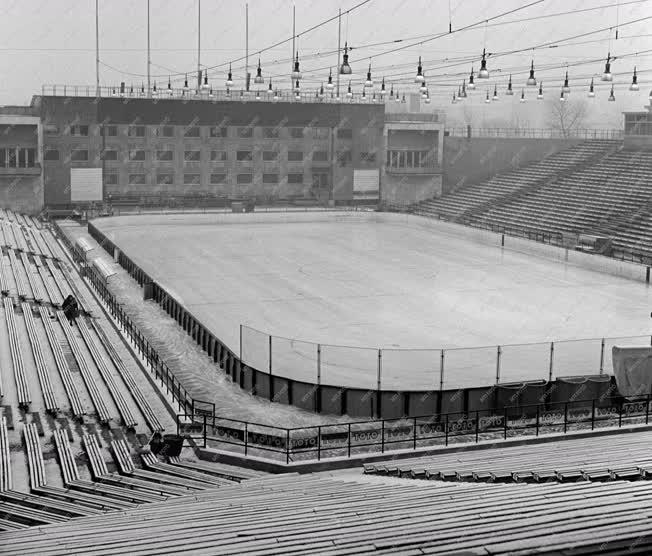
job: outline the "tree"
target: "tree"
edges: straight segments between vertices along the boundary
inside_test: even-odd
[[[559,131],[561,136],[565,138],[572,136],[573,132],[584,127],[586,122],[588,107],[586,99],[580,98],[578,99],[568,98],[564,102],[556,99],[550,102],[548,106],[547,123],[550,128]]]

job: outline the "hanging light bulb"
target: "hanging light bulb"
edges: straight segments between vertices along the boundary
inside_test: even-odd
[[[637,76],[636,67],[634,67],[634,70],[632,78],[632,82],[629,88],[630,91],[637,91],[639,90],[639,86],[637,82]]]
[[[543,83],[542,81],[540,82],[539,91],[537,97],[538,100],[543,100],[543,90],[542,83]]]
[[[426,84],[425,75],[423,75],[423,79],[421,83],[421,85],[419,89],[424,96],[427,91],[427,87]]]
[[[399,102],[401,101],[398,89],[397,90],[395,98],[395,102],[397,103],[401,103]]]
[[[610,53],[608,53],[608,55],[605,66],[605,70],[600,80],[610,82],[614,79],[613,78],[611,71],[611,65],[610,61],[611,61]]]
[[[512,96],[514,93],[512,87],[512,77],[510,73],[510,75],[508,85],[506,93],[507,95]]]
[[[492,99],[494,101],[498,101],[499,99],[497,91],[497,85],[495,85],[494,92]]]
[[[478,73],[478,78],[484,79],[488,79],[489,77],[489,73],[486,67],[487,62],[486,61],[486,52],[484,48],[483,51],[481,63],[481,68],[479,72]]]
[[[522,93],[520,99],[520,103],[525,103],[526,101],[525,92],[524,94],[524,89],[522,89]]]
[[[134,92],[133,85],[130,86],[129,96],[134,96]]]
[[[373,82],[371,74],[371,64],[370,62],[367,74],[367,78],[364,86],[367,88],[372,88],[373,86]]]
[[[229,69],[228,76],[226,82],[226,87],[229,88],[233,86],[234,82],[233,83],[232,73],[231,64],[229,65]]]
[[[374,104],[376,101],[376,93],[374,92],[372,96],[371,102],[372,101]]]
[[[258,100],[262,99],[261,98],[259,89],[258,91],[257,89],[255,99]]]
[[[324,95],[324,86],[322,82],[319,92],[319,98],[323,99]]]
[[[343,57],[343,61],[339,70],[341,75],[349,75],[352,73],[352,69],[348,61],[348,44],[349,43],[345,42],[345,48]]]
[[[616,100],[615,97],[614,92],[614,88],[613,83],[612,85],[609,98],[608,97],[608,101],[613,102]]]
[[[403,94],[401,101],[401,103],[405,104],[406,102],[405,94]]]
[[[301,100],[301,96],[300,92],[295,92],[295,100],[299,101]]]
[[[273,94],[272,79],[270,78],[267,91],[267,94],[271,96]]]
[[[204,80],[202,86],[201,84],[201,89],[204,90],[208,90],[210,87],[208,81],[207,70],[205,70],[204,75]]]
[[[456,96],[455,93],[453,93],[452,98],[452,104],[456,104],[457,102]]]
[[[142,97],[146,96],[145,95],[145,88],[143,83],[141,83],[141,89],[139,95]]]
[[[569,84],[568,71],[566,71],[565,77],[564,84],[562,89],[564,93],[570,93],[571,90]]]
[[[362,100],[366,100],[365,88],[363,85],[362,92]]]
[[[293,80],[297,80],[301,79],[302,75],[300,71],[299,56],[299,55],[297,51],[294,64],[294,68],[292,73],[291,76]]]
[[[564,92],[564,88],[562,87],[560,95],[560,102],[565,102]]]
[[[171,81],[169,77],[167,88],[167,92],[169,96],[173,96],[173,88],[172,90]]]
[[[429,93],[428,93],[426,98],[425,101],[426,104],[430,104],[431,100],[430,101]]]
[[[471,72],[469,79],[468,89],[470,90],[474,90],[475,88],[474,77],[474,73],[473,66]]]
[[[240,96],[240,100],[243,102],[245,101],[244,92],[241,88]]]
[[[213,89],[211,88],[213,87],[209,88],[209,95],[208,93],[209,98],[213,98],[214,96]]]
[[[489,90],[487,90],[486,94],[485,103],[489,103],[491,102],[489,96]]]
[[[153,85],[152,92],[152,96],[156,97],[158,94],[156,82],[155,80]]]
[[[385,84],[385,80],[383,76],[383,78],[381,84],[380,95],[382,99],[386,93]]]
[[[461,90],[461,86],[458,86],[458,90],[457,97],[458,101],[463,101],[462,91]]]
[[[263,80],[260,58],[259,59],[256,76],[254,79],[254,83],[259,84],[265,83],[264,82],[264,78]]]
[[[300,92],[300,86],[298,78],[295,82],[294,90],[295,94],[299,94]]]
[[[466,81],[464,78],[462,85],[462,93],[461,97],[465,99],[468,97],[466,90]]]
[[[278,92],[276,89],[273,94],[273,101],[277,101],[279,98]]]
[[[528,78],[526,82],[526,85],[531,87],[535,87],[537,84],[534,71],[534,64],[532,59],[531,64],[530,73]]]
[[[228,87],[226,90],[226,97],[229,98],[231,97],[231,91]]]
[[[353,93],[351,87],[351,82],[349,81],[348,89],[346,94],[347,98],[351,98],[353,97]]]
[[[426,98],[428,94],[428,90],[426,89],[427,90],[421,93],[421,98],[425,100],[425,98]]]
[[[187,74],[186,74],[184,82],[183,90],[184,94],[189,92],[190,90],[188,83]]]
[[[112,96],[117,97],[115,96],[119,96],[118,95],[116,88],[113,88],[112,91]]]
[[[588,96],[589,98],[593,98],[595,97],[594,86],[594,79],[592,78],[589,89]]]
[[[393,100],[394,98],[393,83],[390,88],[390,100]]]
[[[329,72],[328,81],[326,87],[330,90],[331,90],[335,87],[334,86],[332,78],[332,68]]]
[[[414,80],[415,83],[421,83],[425,80],[423,75],[421,57],[419,57],[419,60],[417,69],[417,73]]]

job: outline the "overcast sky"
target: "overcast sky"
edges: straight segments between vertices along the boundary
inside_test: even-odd
[[[372,0],[342,18],[342,40],[352,46],[353,87],[359,89],[371,61],[373,76],[378,82],[383,77],[405,93],[412,90],[418,55],[422,56],[433,104],[449,109],[451,94],[470,72],[472,61],[477,73],[483,46],[492,54],[487,62],[492,77],[473,95],[480,104],[488,89],[504,89],[511,72],[515,90],[519,95],[533,57],[547,94],[558,97],[567,63],[573,93],[585,95],[591,76],[595,77],[600,110],[618,113],[624,109],[637,110],[648,104],[647,95],[652,86],[652,1],[604,0],[545,0],[485,24],[484,20],[529,4],[534,0]],[[46,84],[95,85],[95,0],[1,0],[0,7],[0,104],[25,104]],[[146,78],[147,0],[99,0],[100,26],[100,84],[116,85],[123,81],[139,86]],[[197,0],[150,0],[152,80],[165,86],[170,75],[177,86],[183,82],[183,72],[197,72]],[[201,4],[201,65],[208,68],[212,86],[223,89],[228,62],[233,60],[234,80],[242,84],[245,48],[245,2],[234,0],[203,0]],[[259,51],[292,36],[292,8],[295,4],[297,34],[361,3],[357,1],[307,0],[250,0],[249,5],[249,70],[255,74]],[[338,24],[336,20],[296,39],[306,87],[316,87],[328,77],[328,67],[337,65]],[[292,40],[260,54],[264,77],[272,77],[276,86],[288,87]],[[612,65],[617,102],[606,104],[610,86],[598,81],[609,49],[616,58]],[[638,69],[641,91],[637,94],[627,90],[635,64]],[[471,30],[447,34],[450,14],[453,31],[475,24]],[[570,38],[608,27],[613,29],[576,38]],[[569,39],[553,48],[542,44]],[[420,45],[413,45],[440,34],[445,35]],[[530,19],[569,11],[568,15]],[[601,61],[579,66],[572,65],[593,59]],[[627,26],[628,22],[646,17],[651,18]],[[388,50],[409,46],[390,55]],[[616,23],[621,26],[615,39]]]

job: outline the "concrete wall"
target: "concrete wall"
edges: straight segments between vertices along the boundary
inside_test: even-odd
[[[385,172],[381,185],[381,199],[386,202],[395,203],[415,203],[429,198],[442,196],[442,174],[430,175],[414,175],[394,174]]]
[[[499,173],[506,172],[533,162],[537,162],[550,155],[583,142],[577,139],[538,139],[516,138],[473,138],[451,137],[444,137],[443,146],[443,187],[445,193],[462,185],[482,182]]]

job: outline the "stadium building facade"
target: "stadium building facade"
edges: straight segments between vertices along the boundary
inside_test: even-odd
[[[142,206],[196,203],[205,206],[223,206],[234,200],[255,198],[258,203],[283,202],[337,204],[376,204],[382,199],[390,201],[417,201],[440,194],[444,127],[441,113],[415,114],[387,113],[384,103],[287,102],[161,98],[126,98],[43,95],[34,97],[30,107],[6,107],[0,111],[0,125],[5,125],[0,148],[0,182],[3,206],[34,213],[44,208],[69,209],[93,202]]]

